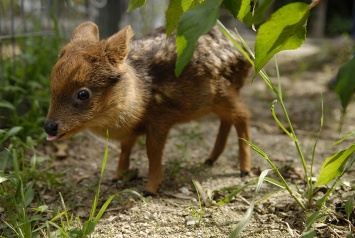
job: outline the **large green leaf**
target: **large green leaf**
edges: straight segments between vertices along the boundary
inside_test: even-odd
[[[353,144],[353,145],[346,150],[345,150],[338,152],[331,156],[327,158],[323,164],[317,181],[315,185],[315,186],[319,186],[327,184],[329,182],[341,174],[347,161],[354,152],[355,150],[355,144]]]
[[[127,12],[133,11],[134,10],[140,7],[146,3],[146,0],[130,0],[128,5]]]
[[[255,51],[255,68],[257,72],[277,53],[283,50],[289,50],[296,49],[301,46],[306,36],[306,25],[310,10],[308,5],[304,3],[299,2],[286,5],[275,12],[268,21],[261,25],[256,36]]]
[[[199,5],[185,12],[181,17],[178,23],[177,30],[176,44],[177,46],[177,54],[178,54],[175,71],[175,75],[179,76],[183,69],[188,63],[192,57],[196,42],[200,36],[206,33],[215,25],[220,13],[220,6],[223,0],[206,0]]]
[[[341,67],[338,72],[337,77],[336,91],[340,98],[343,109],[345,110],[351,100],[353,95],[355,91],[355,57],[353,57],[350,61],[341,66]]]
[[[176,28],[179,20],[182,14],[191,8],[197,5],[200,1],[198,0],[170,0],[168,8],[165,14],[166,20],[166,33],[168,38],[171,34]]]

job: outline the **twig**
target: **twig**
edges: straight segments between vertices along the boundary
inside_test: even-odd
[[[206,192],[203,189],[201,184],[196,180],[194,180],[195,189],[199,192],[201,200],[202,200],[206,207],[207,207],[211,206],[211,202],[208,197]]]
[[[239,198],[242,200],[249,206],[252,204],[246,199],[242,196],[240,195],[238,195],[238,199]]]
[[[290,233],[291,237],[295,237],[294,233],[290,226],[289,226],[288,222],[283,222],[286,224],[288,232]]]
[[[322,1],[320,0],[313,0],[311,4],[309,6],[310,9],[314,7],[320,3]]]

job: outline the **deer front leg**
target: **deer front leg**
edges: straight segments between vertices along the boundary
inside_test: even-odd
[[[148,182],[143,193],[144,196],[148,196],[156,194],[162,182],[163,177],[163,173],[162,160],[164,146],[165,144],[170,127],[164,128],[160,127],[156,129],[151,128],[147,130],[146,146],[149,163]]]
[[[129,168],[130,160],[130,155],[133,147],[135,143],[137,137],[135,136],[131,136],[133,137],[129,137],[122,141],[121,142],[121,152],[118,164],[115,175],[114,176],[113,181],[116,181],[122,179],[127,172]]]

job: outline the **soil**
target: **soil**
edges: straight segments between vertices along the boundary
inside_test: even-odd
[[[306,219],[314,210],[303,211],[287,192],[272,184],[264,182],[258,195],[254,196],[255,184],[248,187],[223,206],[215,204],[236,188],[259,177],[261,171],[272,168],[256,151],[252,155],[253,174],[241,179],[237,161],[237,137],[235,131],[231,133],[225,152],[211,168],[203,165],[213,145],[219,124],[218,119],[212,115],[206,118],[186,124],[177,126],[171,131],[164,153],[164,180],[158,195],[143,200],[130,192],[117,195],[98,224],[92,237],[227,237],[232,233],[252,202],[257,202],[252,216],[240,237],[298,237],[304,232]],[[340,39],[329,41],[308,41],[299,50],[281,53],[278,58],[284,101],[308,164],[310,164],[315,139],[320,128],[321,108],[322,99],[324,106],[324,126],[316,148],[314,167],[314,177],[316,178],[324,160],[336,152],[348,147],[350,142],[345,142],[336,146],[330,145],[347,132],[355,130],[355,104],[351,104],[343,126],[342,133],[338,133],[341,110],[340,102],[334,91],[328,89],[327,85],[330,79],[335,76],[340,65],[351,56],[351,43]],[[47,142],[37,149],[48,155],[54,155],[59,148],[60,152],[59,157],[52,162],[51,170],[63,174],[56,180],[62,183],[51,190],[43,190],[43,201],[51,207],[60,207],[59,191],[63,196],[67,209],[85,220],[89,216],[99,178],[106,140],[85,131],[71,140],[55,144]],[[269,157],[281,171],[293,189],[305,190],[303,167],[293,142],[277,125],[270,112],[270,106],[276,96],[258,76],[254,82],[242,89],[242,95],[252,114],[251,122],[252,142],[267,153]],[[103,204],[109,196],[128,188],[141,193],[147,181],[148,162],[145,151],[144,138],[141,138],[134,148],[131,158],[131,170],[139,174],[134,180],[123,183],[112,183],[111,178],[115,170],[120,150],[117,142],[109,142],[109,157],[101,186],[99,206]],[[313,227],[317,233],[317,237],[346,237],[350,225],[344,220],[345,216],[337,207],[354,194],[355,170],[351,169],[342,180],[344,185],[337,188],[327,204],[329,216],[321,222],[316,222]],[[273,81],[277,82],[274,67],[271,63],[266,69]],[[276,104],[277,115],[281,121],[285,121],[280,106]],[[271,170],[267,176],[278,179]],[[317,199],[323,194],[326,187],[316,195]],[[200,201],[197,191],[205,196]],[[193,185],[192,180],[197,182],[197,186]]]

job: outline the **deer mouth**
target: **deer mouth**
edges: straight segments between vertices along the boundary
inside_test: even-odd
[[[66,135],[66,133],[62,133],[64,134],[54,136],[50,135],[47,135],[47,140],[49,141],[53,141],[58,140],[64,136]]]

